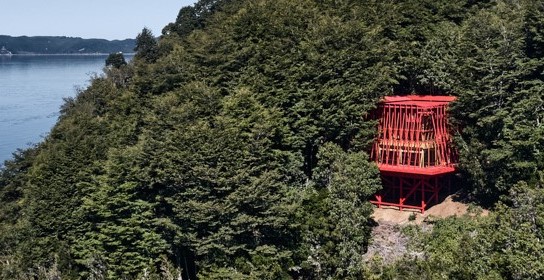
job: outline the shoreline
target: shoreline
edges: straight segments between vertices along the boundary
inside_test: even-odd
[[[110,54],[111,53],[53,53],[49,54],[45,53],[34,53],[14,54],[13,53],[10,55],[5,55],[7,56],[0,55],[0,57],[4,57],[23,56],[106,56]],[[136,54],[134,53],[123,53],[123,55],[127,55],[130,56]]]

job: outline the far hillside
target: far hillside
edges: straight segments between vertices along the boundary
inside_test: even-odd
[[[53,36],[41,36],[29,37],[27,36],[15,37],[4,35],[0,35],[0,46],[3,46],[14,54],[89,54],[94,53],[133,52],[135,45],[135,39],[115,40],[110,41],[105,39],[85,39],[77,37]]]

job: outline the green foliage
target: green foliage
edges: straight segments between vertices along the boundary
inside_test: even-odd
[[[313,278],[356,279],[362,277],[363,267],[362,255],[366,250],[371,229],[368,218],[373,210],[367,199],[381,187],[377,167],[369,163],[367,155],[361,152],[357,153],[347,153],[335,144],[327,143],[320,150],[318,154],[318,163],[314,173],[314,187],[308,191],[309,193],[304,205],[302,216],[305,221],[306,232],[304,237],[305,241],[303,254],[307,254],[307,260],[303,263],[304,273]]]
[[[83,225],[84,232],[78,233],[82,236],[74,241],[74,257],[82,264],[90,268],[98,261],[106,267],[105,273],[108,279],[118,279],[136,275],[144,271],[150,263],[155,267],[160,256],[167,253],[167,244],[160,232],[161,222],[154,212],[155,205],[151,202],[138,198],[138,186],[134,183],[125,183],[119,186],[102,185],[88,197],[84,199],[80,208],[83,213],[80,214],[85,221]]]
[[[104,74],[62,106],[59,121],[45,141],[34,148],[16,153],[0,174],[0,278],[48,277],[110,279],[204,278],[209,279],[357,279],[368,277],[391,279],[513,279],[542,278],[541,229],[544,136],[542,91],[544,7],[537,1],[421,1],[203,0],[181,9],[176,21],[166,27],[158,41],[146,27],[136,38],[136,58],[126,66],[122,55],[111,54]],[[369,242],[371,207],[367,199],[380,188],[379,172],[365,153],[374,137],[375,123],[367,118],[382,95],[411,93],[456,94],[452,117],[459,130],[457,134],[464,183],[472,195],[497,206],[489,218],[460,217],[437,221],[430,232],[414,232],[412,246],[422,248],[423,256],[408,257],[389,267],[365,264],[362,257]]]
[[[19,150],[13,154],[13,159],[5,162],[0,172],[0,210],[0,278],[7,279],[15,279],[24,274],[21,261],[22,257],[19,250],[19,243],[27,237],[28,231],[27,225],[23,220],[23,216],[22,212],[24,199],[23,192],[28,179],[29,170],[38,152],[38,147],[33,147],[26,150]]]
[[[135,59],[142,59],[146,62],[155,62],[158,57],[158,50],[157,43],[156,39],[152,33],[148,28],[144,27],[141,32],[137,35],[136,40],[136,45],[134,49],[135,53]]]
[[[236,12],[237,3],[244,2],[240,0],[202,0],[197,2],[192,6],[182,7],[179,12],[175,21],[175,22],[168,24],[162,31],[163,35],[167,35],[176,34],[183,38],[186,37],[194,31],[205,28],[209,24],[208,21],[219,12],[222,12],[226,10],[230,10],[230,12]]]
[[[394,265],[382,270],[382,274],[374,273],[385,279],[411,279],[415,278],[432,279],[537,279],[541,278],[544,272],[543,259],[542,224],[544,201],[544,193],[541,188],[536,189],[523,182],[513,186],[509,194],[510,199],[498,205],[495,212],[486,217],[475,218],[469,215],[458,218],[451,218],[436,221],[431,231],[422,232],[415,227],[411,246],[419,249],[423,255],[419,257],[406,257]]]
[[[17,202],[21,208],[17,222],[21,236],[16,239],[17,245],[11,248],[15,253],[16,260],[24,271],[32,271],[50,267],[55,263],[60,270],[66,271],[67,267],[74,267],[73,258],[70,254],[71,241],[79,237],[75,233],[80,227],[83,220],[76,214],[82,198],[92,190],[88,186],[96,181],[94,176],[102,173],[100,161],[105,159],[108,147],[117,145],[130,143],[132,132],[131,111],[119,110],[118,98],[122,97],[107,79],[95,79],[89,88],[80,92],[75,99],[67,99],[65,104],[61,109],[60,121],[53,129],[44,143],[40,144],[27,169],[17,170],[26,177],[19,190],[23,197]],[[110,108],[116,111],[114,119],[119,118],[125,122],[122,129],[117,129],[115,124],[107,122]],[[64,277],[71,277],[73,270],[63,274]],[[131,106],[130,102],[124,99],[123,106]],[[130,110],[136,110],[138,106],[132,106]],[[12,185],[16,180],[10,180]]]
[[[119,68],[127,64],[125,59],[123,53],[118,52],[116,53],[110,53],[105,62],[106,66],[111,66],[115,68]]]
[[[509,194],[511,199],[507,200],[508,205],[500,205],[497,209],[498,214],[493,224],[492,238],[494,247],[492,254],[496,263],[497,268],[505,278],[516,279],[536,279],[544,277],[544,244],[543,240],[544,220],[543,210],[544,204],[544,191],[540,188],[534,189],[522,182],[517,184],[511,189]]]
[[[289,223],[293,205],[288,186],[296,186],[299,179],[297,161],[290,153],[273,149],[271,139],[277,133],[275,114],[258,104],[249,91],[242,89],[222,102],[213,101],[218,96],[205,87],[186,87],[178,96],[166,96],[160,99],[171,102],[175,99],[191,94],[192,98],[172,108],[173,112],[190,113],[187,117],[180,115],[170,122],[170,128],[165,137],[168,141],[157,141],[155,132],[149,135],[154,139],[147,142],[156,144],[152,151],[162,158],[155,158],[161,167],[154,170],[166,175],[158,184],[164,186],[166,208],[171,209],[174,223],[185,230],[176,234],[176,242],[194,253],[200,276],[208,278],[221,277],[215,274],[234,269],[243,275],[258,278],[283,278],[290,262],[290,249],[294,226]],[[264,254],[257,257],[252,256],[260,250]],[[221,106],[216,109],[209,106],[214,104]],[[203,103],[198,101],[207,99],[210,103]],[[270,256],[266,257],[266,251],[271,251]]]
[[[540,149],[543,145],[544,133],[541,121],[544,116],[542,96],[542,58],[534,47],[533,41],[526,38],[539,38],[534,32],[544,19],[542,6],[529,1],[521,5],[501,0],[493,9],[480,11],[463,25],[460,56],[464,62],[461,66],[461,73],[465,73],[458,87],[459,99],[453,110],[454,115],[462,128],[460,144],[461,166],[469,175],[469,182],[474,188],[474,194],[495,202],[499,195],[508,193],[509,188],[521,180],[534,181],[537,177],[537,170],[544,168]]]

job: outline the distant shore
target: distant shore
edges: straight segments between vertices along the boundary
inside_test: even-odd
[[[110,54],[111,53],[14,53],[8,56],[0,56],[1,57],[25,56],[106,56]],[[135,54],[136,53],[133,52],[129,53],[123,53],[123,55],[131,56]]]
[[[67,54],[72,55],[85,55],[106,54],[118,52],[129,53],[133,52],[135,47],[135,39],[115,40],[112,41],[104,39],[85,39],[77,37],[53,36],[33,36],[29,37],[25,36],[14,37],[6,35],[0,35],[0,45],[6,52],[10,52],[14,55],[25,55],[29,54],[36,55],[48,55],[50,54],[63,55]]]

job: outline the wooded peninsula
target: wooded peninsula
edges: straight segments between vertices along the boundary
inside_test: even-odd
[[[118,52],[131,53],[134,51],[135,39],[116,40],[94,39],[85,39],[77,37],[53,36],[25,36],[15,37],[4,35],[0,35],[0,47],[4,47],[13,54],[98,54],[106,54]]]
[[[111,55],[103,73],[61,107],[59,120],[44,141],[28,149],[16,151],[0,171],[0,278],[5,279],[543,279],[544,275],[544,2],[539,0],[403,0],[397,1],[341,0],[199,0],[195,5],[181,8],[177,17],[157,37],[146,28],[135,38],[135,57],[127,65],[121,54]],[[455,96],[449,110],[451,129],[459,159],[454,185],[470,208],[468,214],[395,227],[406,243],[406,250],[394,259],[362,257],[378,240],[372,235],[374,206],[368,200],[382,187],[379,169],[368,157],[376,132],[376,121],[368,117],[386,95],[426,94]],[[488,215],[476,214],[484,208]],[[82,48],[75,45],[63,51]]]

